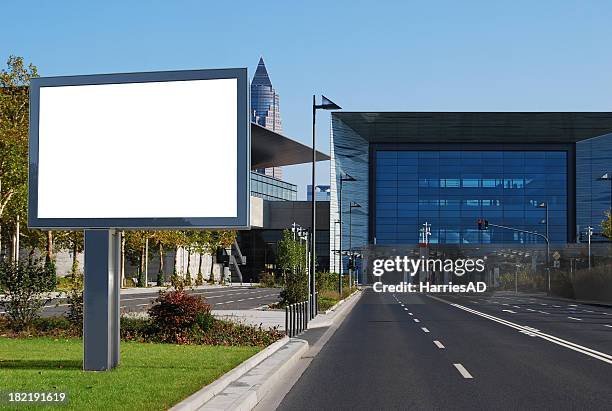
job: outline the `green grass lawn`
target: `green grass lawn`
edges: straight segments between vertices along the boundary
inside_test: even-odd
[[[69,399],[68,404],[47,406],[33,405],[26,407],[19,405],[11,409],[60,410],[68,409],[89,410],[165,410],[220,376],[259,351],[261,347],[238,347],[156,344],[121,342],[121,358],[119,367],[109,372],[82,372],[83,345],[80,339],[63,339],[41,338],[15,339],[0,337],[0,390],[4,396],[8,391],[31,392],[65,392]],[[6,401],[0,407],[7,407]]]

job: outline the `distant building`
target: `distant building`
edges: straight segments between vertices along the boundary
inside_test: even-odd
[[[264,127],[277,133],[282,134],[282,128],[279,104],[279,95],[273,87],[268,74],[263,58],[260,58],[256,71],[251,84],[251,108],[252,122],[256,123]],[[271,167],[263,169],[257,169],[256,172],[278,179],[282,179],[282,167]]]
[[[330,201],[331,197],[331,189],[330,185],[315,185],[316,201]],[[310,201],[312,200],[312,185],[307,185],[307,200]]]
[[[251,173],[251,195],[257,197],[270,201],[297,201],[297,186],[279,179],[253,171]]]

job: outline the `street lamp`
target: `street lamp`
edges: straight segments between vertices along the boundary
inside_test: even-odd
[[[316,199],[315,191],[316,185],[315,177],[316,161],[316,109],[331,110],[337,110],[342,108],[322,95],[322,103],[319,105],[316,104],[316,96],[313,94],[312,115],[313,122],[312,127],[312,177],[312,190],[311,207],[312,217],[311,221],[312,225],[311,232],[311,257],[309,273],[310,274],[309,283],[310,292],[309,293],[310,309],[312,313],[315,303],[314,299],[316,290],[316,276],[315,272],[316,266]]]
[[[343,182],[347,182],[356,181],[356,179],[349,175],[345,173],[344,175],[340,174],[339,185],[339,216],[340,226],[339,249],[340,260],[339,275],[339,283],[338,287],[340,298],[342,295],[342,275],[343,269],[342,246],[342,237],[343,233],[342,216],[343,209],[342,208],[342,192]]]
[[[546,267],[548,279],[548,291],[551,292],[551,281],[549,261],[550,248],[549,227],[549,222],[548,201],[544,202],[540,202],[537,207],[545,209],[545,215],[547,247],[546,260]]]
[[[610,208],[612,213],[612,173],[608,172],[599,177],[598,180],[606,181],[610,181]]]
[[[361,208],[361,205],[355,202],[351,201],[349,205],[349,249],[351,266],[349,266],[349,289],[351,289],[351,284],[353,271],[354,259],[352,247],[352,209],[355,208]]]

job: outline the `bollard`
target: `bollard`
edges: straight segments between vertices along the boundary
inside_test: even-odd
[[[289,336],[292,337],[293,335],[293,312],[292,305],[288,305],[289,315]]]
[[[301,307],[301,303],[296,303],[297,307],[296,307],[298,312],[297,321],[297,327],[296,332],[298,335],[301,331],[302,313]]]
[[[288,335],[289,335],[289,319],[288,308],[286,305],[285,310],[285,334]]]

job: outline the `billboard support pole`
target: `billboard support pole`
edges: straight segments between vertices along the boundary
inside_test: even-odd
[[[85,230],[85,266],[83,304],[83,328],[84,356],[83,369],[87,371],[103,371],[111,369],[117,366],[119,362],[119,346],[120,336],[119,332],[120,312],[120,263],[119,259],[121,243],[117,230],[98,229],[96,230]]]

